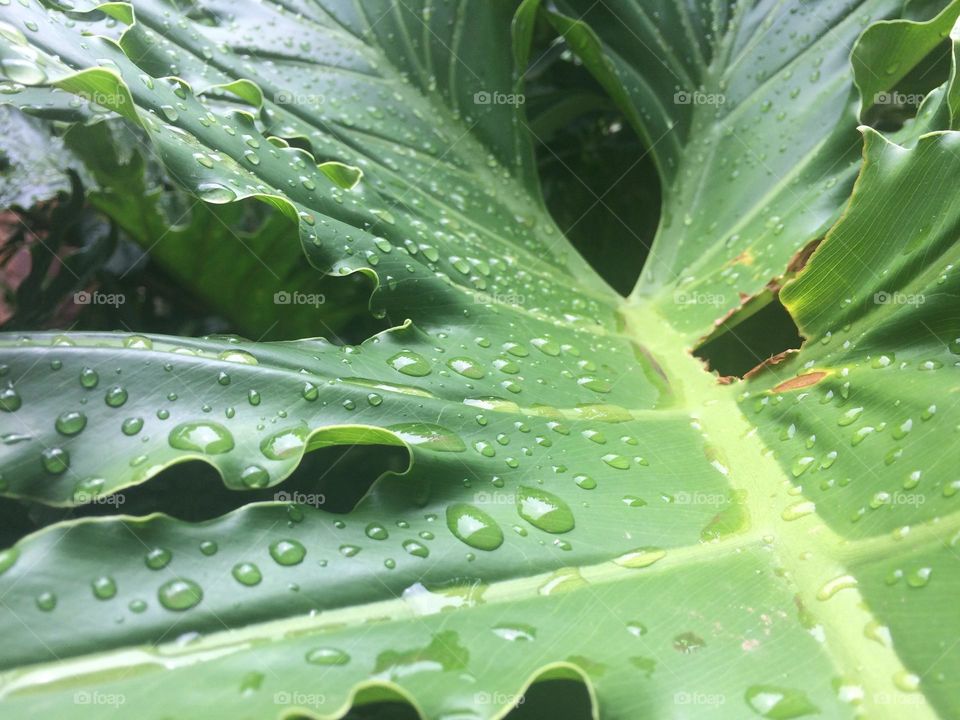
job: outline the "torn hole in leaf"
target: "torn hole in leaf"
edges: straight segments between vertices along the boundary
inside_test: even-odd
[[[591,699],[582,680],[564,679],[537,680],[518,701],[517,705],[506,714],[504,720],[541,720],[545,718],[563,718],[567,720],[592,720]],[[421,720],[415,708],[405,702],[381,700],[367,704],[358,704],[349,710],[342,720]],[[495,692],[477,691],[478,700],[500,701]],[[290,716],[297,719],[301,716]]]
[[[872,104],[863,117],[863,123],[885,133],[891,133],[902,129],[904,125],[914,119],[923,100],[929,93],[947,81],[950,75],[952,52],[952,40],[945,39],[892,88],[885,92],[878,93],[872,100]]]
[[[51,523],[74,518],[122,514],[140,516],[160,512],[188,522],[200,522],[222,516],[249,503],[278,501],[305,505],[340,515],[351,511],[379,477],[388,472],[403,473],[409,465],[409,454],[404,446],[346,444],[322,447],[306,453],[293,473],[281,483],[267,488],[252,490],[233,490],[227,487],[214,467],[202,461],[190,461],[173,465],[145,483],[120,490],[93,503],[72,508],[51,508],[38,505],[31,508],[31,522],[18,527],[21,536]]]
[[[544,199],[553,220],[591,267],[616,291],[627,296],[638,279],[660,220],[661,184],[651,154],[602,86],[584,66],[576,62],[565,43],[557,42],[546,48],[555,35],[548,31],[538,38],[540,45],[530,55],[536,59],[527,77],[537,76],[538,93],[528,96],[526,107],[529,128],[534,139],[537,164]]]
[[[725,378],[742,378],[771,359],[799,349],[803,341],[796,324],[787,310],[779,300],[778,289],[768,288],[749,299],[718,322],[715,329],[693,351],[695,355],[705,361],[709,368]]]

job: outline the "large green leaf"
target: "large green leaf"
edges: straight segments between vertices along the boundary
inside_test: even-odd
[[[520,117],[509,104],[471,104],[474,92],[518,92],[506,54],[511,6],[497,2],[403,4],[329,1],[296,7],[266,3],[242,9],[210,2],[184,16],[155,2],[138,2],[136,20],[117,45],[84,35],[85,20],[15,4],[4,9],[20,81],[53,83],[100,99],[146,129],[173,177],[211,203],[258,196],[291,214],[312,263],[337,272],[363,271],[380,281],[374,305],[402,324],[353,348],[315,340],[275,343],[108,334],[39,334],[2,340],[3,480],[6,495],[51,504],[121,505],[125,490],[186,459],[211,463],[238,495],[273,484],[278,495],[204,523],[117,514],[53,524],[0,555],[4,716],[101,717],[111,704],[133,717],[342,716],[351,704],[405,697],[428,718],[501,718],[533,679],[566,677],[585,680],[598,717],[671,717],[952,717],[960,713],[960,651],[948,641],[956,629],[955,472],[945,451],[960,422],[955,393],[956,213],[949,189],[958,172],[957,133],[937,131],[900,146],[867,130],[866,163],[845,214],[782,297],[810,340],[796,357],[757,373],[745,386],[722,386],[687,352],[702,323],[659,303],[624,302],[596,278],[561,238],[539,200]],[[322,496],[280,494],[303,453],[328,445],[369,443],[406,447],[411,467],[379,479],[351,513],[326,513]],[[831,88],[785,137],[799,145],[794,164],[831,137],[810,140],[828,113],[855,114],[846,50],[822,67]],[[679,251],[728,262],[742,253],[719,229],[690,225]],[[781,215],[792,243],[801,245],[825,229],[844,196],[838,188],[808,218]],[[809,5],[742,8],[728,49],[763,45],[746,37],[769,14],[802,17]],[[515,21],[519,68],[537,4],[527,2]],[[735,186],[720,209],[750,217],[752,194]],[[795,250],[772,242],[763,260],[777,276]],[[858,14],[820,30],[852,42],[861,27]],[[231,90],[263,111],[244,110],[214,89],[242,78]],[[309,142],[311,155],[269,135]],[[128,6],[111,5],[108,12],[132,22]],[[844,144],[839,178],[852,178]],[[753,92],[731,98],[751,109]],[[616,32],[595,27],[612,47]],[[172,72],[191,86],[159,79]]]
[[[852,46],[867,25],[899,12],[898,0],[853,0],[827,3],[757,2],[711,3],[563,0],[551,19],[598,77],[617,95],[658,163],[664,189],[663,220],[633,297],[655,305],[694,338],[708,334],[716,320],[783,274],[791,258],[822,235],[838,216],[858,170],[861,149],[857,131],[859,98],[849,57]],[[887,91],[930,47],[905,39],[911,50],[905,56],[867,47],[863,54],[874,53],[858,66],[861,85],[873,94]]]

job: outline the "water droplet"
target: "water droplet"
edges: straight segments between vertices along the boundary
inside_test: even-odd
[[[339,649],[328,647],[319,647],[309,650],[305,657],[306,661],[311,664],[325,666],[343,665],[347,664],[350,660],[349,654]]]
[[[745,693],[745,699],[747,704],[754,712],[763,717],[773,720],[788,720],[819,713],[819,708],[812,704],[804,693],[798,690],[767,685],[755,685],[748,688]]]
[[[222,454],[228,452],[234,448],[234,438],[226,428],[219,424],[211,422],[189,422],[180,424],[171,430],[168,437],[169,445],[176,449],[191,452],[198,452],[208,455]]]
[[[101,600],[105,600],[113,598],[116,594],[117,588],[115,581],[110,576],[102,576],[95,579],[92,583],[92,589],[95,597]]]
[[[274,460],[283,460],[298,456],[305,448],[308,435],[307,427],[298,426],[280,431],[269,436],[261,442],[260,448],[265,457]]]
[[[136,435],[142,429],[144,422],[143,418],[137,417],[132,417],[124,420],[121,426],[121,430],[125,435],[130,436]]]
[[[386,429],[398,435],[403,441],[426,450],[437,452],[462,452],[466,450],[466,446],[461,438],[450,430],[438,425],[426,423],[404,423],[387,426]]]
[[[387,360],[388,364],[397,371],[409,376],[420,377],[425,376],[430,374],[431,370],[429,362],[416,353],[408,350],[402,350]]]
[[[45,612],[52,611],[56,606],[57,602],[57,598],[55,594],[49,591],[45,591],[38,595],[35,600],[37,608]]]
[[[369,523],[365,529],[365,534],[370,538],[374,540],[384,540],[388,538],[389,534],[385,527],[376,523]]]
[[[117,385],[110,388],[105,395],[105,401],[108,406],[115,408],[122,406],[128,398],[128,393],[124,387]]]
[[[499,637],[510,642],[531,642],[535,640],[536,634],[536,629],[531,626],[523,624],[501,624],[492,628],[493,633]]]
[[[260,583],[262,579],[262,574],[258,567],[254,563],[246,562],[242,562],[233,566],[231,573],[235,580],[245,586],[254,586]]]
[[[304,560],[306,550],[302,544],[295,540],[281,539],[271,544],[269,550],[271,557],[279,564],[285,566],[290,566],[298,564]]]
[[[497,548],[503,543],[504,537],[502,530],[493,518],[486,512],[474,506],[463,503],[457,503],[447,507],[446,512],[447,525],[450,530],[459,540],[472,547],[480,550],[491,551]]]
[[[168,549],[158,547],[149,551],[145,557],[145,563],[149,569],[158,570],[163,568],[168,565],[172,558],[172,554]]]
[[[81,385],[86,389],[91,389],[97,387],[99,380],[99,376],[97,372],[91,368],[87,367],[82,369],[79,377]]]
[[[76,411],[68,411],[59,415],[55,423],[56,430],[63,435],[70,436],[80,433],[85,427],[87,422],[87,418],[82,412]]]
[[[466,377],[473,379],[482,379],[485,375],[484,370],[472,359],[465,357],[455,357],[447,361],[447,365],[456,372]]]
[[[568,505],[557,496],[537,488],[525,486],[520,486],[517,491],[516,500],[517,508],[520,516],[536,527],[547,532],[558,534],[568,532],[574,528],[575,524],[574,517]]]
[[[45,449],[41,454],[42,465],[47,472],[53,474],[61,474],[66,471],[70,463],[69,453],[65,449],[57,447]]]
[[[260,488],[267,487],[270,480],[270,476],[267,470],[256,464],[245,467],[240,476],[241,483],[246,487],[251,488]]]
[[[165,608],[176,611],[183,611],[194,607],[202,600],[203,594],[199,585],[192,580],[179,578],[168,581],[159,587],[158,594],[158,599]]]
[[[413,540],[406,540],[401,544],[406,552],[416,557],[425,558],[429,556],[429,549],[425,546],[417,541]]]
[[[649,567],[667,555],[666,551],[660,548],[654,547],[643,547],[624,554],[614,559],[614,563],[622,567],[637,569]]]
[[[818,600],[824,601],[828,600],[841,590],[850,589],[857,587],[858,583],[857,579],[850,575],[843,575],[832,579],[823,585],[818,591],[816,596]]]

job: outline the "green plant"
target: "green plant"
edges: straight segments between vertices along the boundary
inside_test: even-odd
[[[255,198],[279,210],[289,226],[271,231],[268,251],[336,275],[360,274],[376,285],[369,307],[393,326],[354,347],[313,339],[268,343],[229,337],[181,338],[123,333],[33,333],[0,339],[2,494],[50,522],[0,554],[3,716],[101,717],[109,704],[132,717],[336,717],[378,701],[407,700],[428,718],[502,718],[537,679],[582,681],[595,717],[957,717],[960,713],[960,647],[955,643],[957,574],[958,295],[960,142],[953,28],[960,2],[759,3],[581,2],[322,0],[283,3],[37,2],[0,5],[5,100],[73,127],[100,187],[95,204],[133,235],[151,202],[139,188],[145,167],[111,161],[101,122],[113,112],[135,128],[173,181],[214,206]],[[559,33],[636,129],[655,162],[664,198],[658,235],[637,287],[627,299],[615,294],[564,238],[541,201],[522,82],[537,21]],[[716,377],[690,350],[775,330],[751,325],[781,302],[806,341],[758,365],[747,380]],[[149,511],[206,500],[202,481],[148,494],[158,475],[187,474],[191,459],[216,468],[236,510],[198,523]],[[323,449],[369,445],[408,451],[410,466],[366,486]],[[187,230],[168,265],[190,283],[189,265],[212,258],[229,278],[233,259],[190,253]],[[926,99],[906,123],[887,111],[887,98],[920,86]],[[366,493],[346,514],[326,511],[326,494]],[[330,459],[322,479],[302,474],[311,457]],[[63,520],[52,508],[77,508],[85,517]],[[366,475],[384,469],[371,449]],[[304,292],[263,279],[277,293]]]

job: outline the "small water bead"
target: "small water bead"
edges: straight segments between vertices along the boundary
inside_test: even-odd
[[[78,434],[86,427],[87,419],[83,413],[78,411],[68,411],[59,415],[55,423],[55,427],[58,432],[63,435],[70,436]]]
[[[807,456],[800,456],[794,459],[791,466],[791,472],[794,477],[799,477],[810,468],[816,459],[814,456],[805,455]]]
[[[304,399],[311,402],[316,401],[319,397],[319,389],[312,383],[306,382],[302,388],[301,395]]]
[[[436,424],[414,422],[390,425],[385,428],[399,436],[401,440],[413,445],[435,452],[462,452],[466,450],[466,446],[460,436],[445,428]]]
[[[590,490],[597,488],[597,483],[590,475],[579,474],[574,477],[574,481],[581,489]]]
[[[770,685],[755,685],[749,687],[745,693],[745,700],[748,706],[758,715],[773,720],[790,720],[820,713],[819,708],[812,703],[802,691]]]
[[[344,544],[339,547],[339,551],[343,556],[348,558],[353,557],[360,553],[362,549],[358,546],[350,544]]]
[[[375,407],[381,405],[383,401],[383,397],[376,393],[369,393],[367,396],[367,400],[370,405]]]
[[[262,575],[257,565],[249,562],[241,562],[232,567],[231,574],[234,579],[242,585],[250,587],[259,584],[262,580]]]
[[[169,581],[160,586],[157,596],[162,606],[169,610],[182,611],[189,609],[199,604],[203,596],[202,588],[193,580],[177,578]]]
[[[477,507],[464,503],[456,503],[447,507],[446,512],[447,525],[452,534],[466,544],[478,550],[491,551],[499,547],[503,542],[504,536],[501,528],[489,514]]]
[[[612,468],[624,470],[629,469],[631,464],[629,459],[621,455],[613,453],[603,455],[601,460]]]
[[[307,662],[314,665],[327,666],[339,666],[348,664],[350,660],[349,654],[339,649],[328,647],[318,647],[307,652],[305,658]]]
[[[632,621],[626,624],[626,627],[629,634],[635,637],[640,637],[647,634],[648,628],[642,622]]]
[[[131,436],[138,434],[141,430],[144,424],[143,418],[139,417],[132,417],[124,420],[121,425],[121,429],[124,435]]]
[[[448,360],[447,365],[457,373],[471,379],[482,379],[486,374],[482,367],[478,364],[473,359],[465,357],[456,357]]]
[[[69,452],[62,448],[56,447],[44,449],[41,454],[41,460],[43,468],[49,473],[57,475],[63,473],[68,469],[70,462]]]
[[[592,430],[584,430],[581,434],[586,438],[591,441],[598,444],[606,444],[607,441],[604,435],[598,431]]]
[[[22,405],[22,399],[13,387],[8,385],[7,387],[0,389],[0,411],[11,412],[16,412]]]
[[[578,385],[598,393],[609,393],[612,389],[612,384],[607,381],[591,376],[583,376],[577,379]]]
[[[649,567],[663,558],[667,555],[666,551],[660,548],[654,547],[644,547],[632,551],[615,558],[613,562],[619,566],[634,569],[639,569]]]
[[[122,406],[128,400],[128,394],[125,388],[119,385],[115,385],[108,390],[105,396],[105,401],[108,406],[115,408]]]
[[[153,570],[157,570],[165,568],[170,562],[172,558],[172,553],[167,549],[158,547],[150,550],[145,557],[145,563],[147,567]]]
[[[847,410],[838,418],[837,423],[840,426],[848,426],[857,420],[861,415],[864,409],[863,407],[855,407]]]
[[[425,558],[429,556],[429,549],[418,541],[412,540],[407,540],[402,543],[403,549],[408,553],[416,557]]]
[[[906,576],[907,585],[912,588],[923,588],[929,583],[932,572],[932,568],[928,567],[921,567],[913,570],[909,573]]]
[[[215,541],[207,540],[200,543],[199,548],[202,554],[209,557],[215,555],[218,551],[219,548],[217,543]]]
[[[132,612],[138,614],[144,612],[147,608],[147,603],[140,599],[133,599],[128,605],[128,609]]]
[[[645,507],[648,503],[640,497],[633,495],[627,495],[622,498],[622,502],[629,507]]]
[[[386,540],[389,536],[387,529],[378,523],[371,523],[366,526],[365,531],[366,536],[374,540]]]
[[[904,669],[896,672],[892,678],[893,683],[901,692],[915,692],[919,689],[921,682],[921,677]]]
[[[520,516],[536,527],[547,532],[558,534],[568,532],[574,528],[575,524],[574,516],[568,505],[558,496],[540,489],[527,486],[520,486],[517,491],[516,498],[517,509]]]
[[[303,561],[306,554],[306,550],[302,544],[296,540],[286,539],[282,539],[276,541],[270,545],[269,551],[271,556],[279,565],[288,566],[296,565]]]
[[[254,489],[268,487],[270,479],[269,472],[260,465],[253,464],[244,468],[240,475],[240,480],[243,485],[248,488]]]
[[[857,579],[850,575],[843,575],[832,579],[824,584],[818,591],[816,596],[818,600],[824,601],[828,600],[842,590],[856,588],[858,584]]]
[[[91,585],[94,595],[97,599],[104,600],[111,599],[116,595],[117,589],[115,581],[110,576],[102,576],[95,579]]]
[[[49,612],[56,608],[57,602],[57,598],[55,594],[48,591],[46,591],[41,593],[36,597],[35,602],[38,609],[45,612]]]
[[[232,434],[223,426],[217,423],[209,422],[187,422],[179,425],[172,429],[168,436],[168,444],[175,449],[191,452],[197,452],[207,455],[223,454],[235,448]]]
[[[81,370],[79,377],[81,386],[86,389],[93,389],[99,384],[99,376],[97,372],[91,368],[86,367]]]
[[[0,575],[4,574],[5,572],[15,564],[19,557],[19,551],[15,548],[9,548],[4,550],[0,551]]]
[[[421,377],[431,374],[431,368],[429,362],[417,353],[407,350],[401,350],[386,361],[392,368],[405,375],[416,377]]]
[[[272,460],[283,460],[298,456],[305,449],[308,435],[308,430],[304,425],[279,431],[263,439],[260,445],[260,449],[264,456]]]

